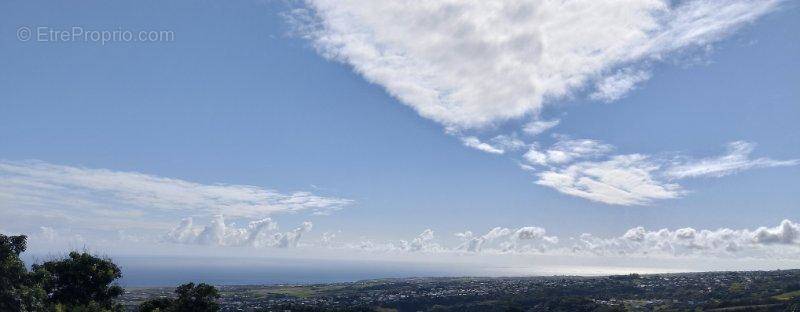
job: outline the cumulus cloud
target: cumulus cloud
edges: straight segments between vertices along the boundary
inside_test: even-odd
[[[576,238],[562,239],[553,235],[548,235],[544,228],[536,226],[526,226],[518,228],[495,227],[482,234],[476,234],[471,231],[466,231],[454,234],[461,241],[456,245],[437,243],[432,230],[425,230],[411,242],[401,241],[397,243],[366,240],[356,244],[346,244],[343,248],[355,249],[374,252],[403,252],[437,254],[442,253],[461,254],[466,253],[535,255],[610,256],[628,255],[639,256],[688,257],[767,258],[795,258],[800,255],[800,224],[789,220],[784,220],[775,227],[760,227],[754,230],[722,228],[716,229],[698,229],[686,227],[673,230],[667,229],[650,230],[640,226],[623,231],[620,236],[602,237],[585,233]]]
[[[268,218],[249,222],[246,227],[238,227],[234,224],[228,224],[222,215],[215,215],[206,226],[195,226],[193,218],[186,218],[177,226],[167,233],[164,240],[171,243],[207,245],[216,246],[239,246],[262,247],[272,247],[281,248],[296,247],[304,234],[311,231],[313,224],[308,221],[302,223],[298,228],[285,232],[277,232],[279,226],[272,219]]]
[[[436,242],[434,231],[430,229],[426,229],[414,238],[410,240],[402,240],[383,242],[378,242],[368,239],[364,239],[356,243],[346,243],[341,247],[348,249],[354,249],[373,252],[424,252],[431,253],[444,252],[448,251]]]
[[[401,240],[400,245],[400,249],[410,251],[435,251],[440,249],[438,244],[434,243],[434,232],[430,229],[426,229],[415,238],[409,242]]]
[[[511,229],[503,227],[496,227],[490,230],[485,235],[476,235],[469,231],[454,234],[461,239],[463,242],[454,249],[458,250],[472,252],[481,252],[486,246],[502,252],[520,252],[529,251],[534,249],[542,251],[558,242],[558,238],[554,236],[547,236],[545,229],[533,226],[527,226],[516,229]]]
[[[584,234],[573,244],[572,251],[580,253],[591,253],[601,255],[634,254],[644,255],[648,254],[685,255],[747,256],[762,257],[769,257],[775,255],[797,254],[800,250],[800,224],[784,219],[777,227],[761,227],[755,230],[722,228],[714,230],[697,230],[693,228],[683,228],[675,230],[663,229],[653,231],[647,230],[643,227],[635,227],[625,232],[622,236],[614,238],[599,238],[590,234]]]
[[[640,63],[659,60],[674,52],[707,45],[723,38],[739,27],[773,10],[780,0],[750,1],[744,0],[700,1],[637,0],[631,1],[594,0],[570,1],[531,0],[496,2],[475,0],[467,1],[412,1],[306,0],[304,6],[287,15],[298,33],[312,41],[321,54],[349,65],[366,79],[379,85],[423,116],[452,127],[471,128],[537,113],[547,101],[563,98],[594,82],[597,86],[594,95],[603,101],[621,97],[637,83],[649,77],[649,73],[628,69]]]
[[[336,238],[336,233],[330,232],[324,232],[321,237],[320,242],[323,245],[328,246],[332,244]]]
[[[784,220],[777,226],[772,228],[762,227],[758,228],[753,234],[753,240],[758,243],[767,244],[783,244],[788,245],[800,243],[800,224],[795,223],[788,220]]]
[[[739,141],[728,143],[728,153],[724,155],[717,157],[706,158],[697,160],[691,160],[676,164],[666,171],[666,175],[672,178],[684,178],[710,176],[711,177],[719,177],[732,174],[740,171],[757,168],[764,168],[784,166],[792,166],[800,164],[800,160],[796,159],[788,160],[775,160],[768,158],[757,158],[753,159],[749,157],[755,147],[754,143]]]
[[[353,202],[347,199],[320,196],[305,192],[284,193],[255,186],[220,184],[205,184],[139,173],[58,165],[35,161],[0,161],[0,205],[7,214],[33,214],[78,222],[94,220],[93,224],[128,224],[140,222],[137,227],[171,219],[173,215],[210,216],[216,214],[223,214],[234,217],[259,218],[275,213],[308,211],[317,212],[339,209]]]

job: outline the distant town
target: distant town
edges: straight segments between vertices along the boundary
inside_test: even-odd
[[[782,270],[778,271],[720,272],[592,277],[563,276],[504,278],[417,278],[370,280],[354,282],[306,285],[266,285],[218,286],[221,295],[219,302],[222,311],[800,311],[800,270]],[[129,311],[135,311],[140,302],[160,297],[168,298],[173,295],[173,287],[157,288],[127,288],[120,301]]]

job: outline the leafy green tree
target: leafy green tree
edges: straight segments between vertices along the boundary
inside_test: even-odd
[[[220,309],[219,305],[217,301],[220,296],[218,290],[213,286],[203,283],[196,285],[193,283],[188,283],[178,287],[175,292],[178,296],[175,312],[189,312],[193,311],[200,312],[214,312]]]
[[[41,277],[48,300],[57,310],[80,311],[104,311],[121,309],[120,305],[115,305],[114,300],[123,293],[123,289],[113,282],[123,276],[118,266],[109,259],[102,259],[85,252],[70,252],[69,256],[62,259],[48,261],[41,264],[36,264],[32,266],[34,272]]]
[[[161,298],[151,299],[142,303],[139,307],[139,312],[215,312],[220,310],[220,306],[217,302],[220,296],[218,290],[213,286],[203,283],[195,285],[194,283],[187,283],[177,287],[175,291],[177,298]]]
[[[0,234],[0,311],[41,311],[44,307],[44,291],[36,281],[33,275],[29,273],[24,263],[20,258],[20,254],[26,250],[26,246],[27,237],[23,235],[17,236],[8,236]]]

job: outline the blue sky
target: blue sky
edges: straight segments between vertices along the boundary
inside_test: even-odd
[[[0,6],[0,165],[1,231],[28,233],[55,249],[80,241],[91,246],[115,245],[107,236],[161,244],[166,252],[202,242],[203,232],[214,237],[212,245],[253,245],[225,233],[267,216],[280,225],[260,244],[267,248],[298,247],[298,256],[318,254],[323,246],[414,252],[470,252],[469,242],[481,239],[497,244],[495,250],[546,254],[545,250],[569,250],[583,232],[610,241],[624,238],[629,229],[729,229],[742,232],[736,243],[765,243],[772,254],[797,255],[800,195],[800,123],[799,8],[789,1],[686,1],[653,6],[659,1],[634,1],[626,8],[603,2],[587,12],[579,1],[560,7],[533,0],[491,11],[469,1],[440,7],[438,2],[398,10],[393,3],[241,1],[172,1],[49,3],[38,1],[5,1]],[[79,39],[63,42],[18,39],[19,28],[96,31],[170,31],[175,38],[151,42],[101,42]],[[624,191],[624,196],[579,184],[587,176]],[[547,230],[523,248],[517,233],[527,227]],[[558,124],[537,135],[525,134],[525,124],[559,120]],[[171,236],[187,216],[195,219],[182,237]],[[773,235],[782,243],[756,242],[758,233]],[[507,228],[497,239],[480,236],[496,227]],[[708,257],[738,257],[709,247]],[[584,30],[593,23],[609,27],[594,33]],[[213,221],[219,212],[226,215],[221,230]],[[622,28],[605,20],[620,13]],[[585,26],[568,22],[577,15]],[[750,249],[742,255],[764,254]]]

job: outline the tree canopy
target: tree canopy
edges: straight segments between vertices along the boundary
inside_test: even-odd
[[[43,290],[34,279],[33,275],[29,273],[24,263],[20,258],[20,254],[26,250],[26,243],[27,237],[23,235],[17,236],[8,236],[0,234],[0,311],[41,311],[44,307],[44,300],[45,294]]]
[[[217,300],[220,296],[216,288],[208,284],[202,283],[196,285],[193,283],[187,283],[177,287],[175,291],[177,298],[161,298],[151,299],[142,303],[139,307],[139,312],[215,312],[220,310]]]
[[[46,292],[49,301],[68,306],[97,306],[111,310],[114,306],[114,299],[122,295],[123,289],[113,282],[123,276],[118,266],[109,259],[98,258],[88,253],[70,252],[68,256],[64,258],[33,265],[32,270],[42,278],[42,286]]]
[[[114,282],[123,276],[118,266],[109,259],[96,257],[86,252],[72,252],[66,257],[58,258],[39,264],[34,264],[29,272],[20,256],[27,248],[27,237],[23,235],[17,236],[8,236],[0,234],[0,311],[61,311],[94,312],[117,311],[123,308],[114,300],[121,295],[124,290]]]

